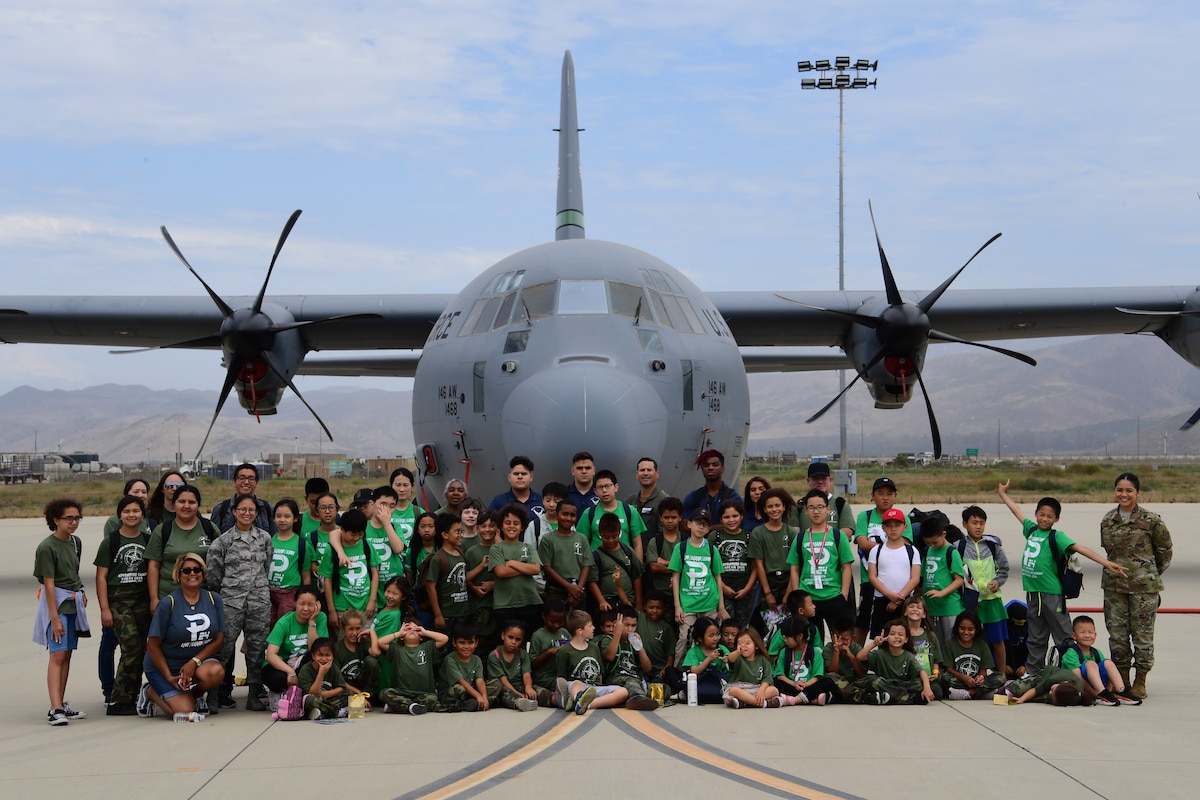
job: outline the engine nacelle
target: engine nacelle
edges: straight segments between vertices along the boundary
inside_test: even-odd
[[[1161,338],[1181,357],[1194,366],[1200,367],[1200,317],[1181,317],[1175,319],[1156,334]],[[1187,298],[1185,309],[1195,312],[1200,311],[1200,287]]]
[[[911,350],[916,362],[906,354],[888,355],[868,370],[864,369],[869,361],[878,353],[881,345],[874,330],[855,324],[846,345],[846,353],[851,358],[860,377],[866,383],[878,409],[894,409],[903,407],[912,397],[917,384],[917,372],[923,369],[926,345]]]
[[[298,330],[288,330],[275,333],[269,347],[265,350],[242,353],[243,366],[237,376],[235,387],[239,403],[251,416],[274,415],[287,387],[287,381],[295,377],[306,351]],[[294,321],[292,315],[283,307],[269,303],[264,303],[262,310],[272,324],[286,324]],[[269,352],[276,367],[287,380],[282,379],[272,370],[263,356],[263,352]],[[234,353],[226,350],[222,365],[227,367]],[[264,341],[253,343],[259,345],[268,343]]]

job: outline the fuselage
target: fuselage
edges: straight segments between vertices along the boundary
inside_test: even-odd
[[[486,499],[507,489],[508,460],[522,454],[535,461],[535,489],[550,480],[567,481],[574,452],[591,452],[599,469],[612,469],[623,483],[622,491],[633,491],[636,461],[646,455],[659,461],[661,487],[677,495],[704,483],[693,462],[701,451],[714,447],[726,454],[726,475],[735,476],[745,449],[750,422],[747,377],[736,343],[715,307],[697,287],[670,265],[634,248],[600,240],[566,239],[535,246],[503,259],[471,282],[444,311],[424,346],[414,381],[413,424],[422,469],[422,449],[431,444],[438,471],[427,478],[439,495],[449,478],[468,478],[470,494]]]

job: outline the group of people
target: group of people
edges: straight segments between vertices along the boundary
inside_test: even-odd
[[[1160,517],[1140,507],[1138,477],[1124,472],[1115,482],[1116,507],[1101,522],[1102,556],[1055,529],[1062,509],[1053,498],[1040,499],[1030,519],[999,485],[999,495],[1023,526],[1021,566],[1027,646],[1014,657],[1007,623],[1015,605],[1001,598],[1011,565],[999,538],[986,533],[987,514],[975,504],[963,510],[961,530],[938,512],[912,520],[896,507],[897,485],[884,476],[872,485],[872,507],[856,515],[845,498],[835,496],[827,463],[810,464],[802,500],[756,476],[745,483],[744,498],[723,482],[724,456],[712,449],[696,459],[705,484],[679,499],[658,488],[658,462],[646,457],[635,464],[637,489],[621,500],[617,475],[583,452],[574,455],[570,480],[533,489],[534,464],[524,455],[510,459],[507,491],[484,505],[457,479],[445,487],[443,507],[431,512],[414,503],[414,475],[398,468],[385,486],[357,490],[345,510],[324,479],[307,481],[303,508],[290,498],[271,505],[257,496],[257,467],[243,463],[234,472],[234,493],[202,518],[200,491],[172,471],[157,482],[131,479],[105,528],[94,559],[101,620],[100,677],[108,715],[175,716],[233,708],[234,657],[244,638],[248,711],[269,711],[287,692],[302,692],[309,717],[344,715],[352,695],[397,714],[557,707],[576,712],[619,705],[642,710],[685,700],[747,709],[840,702],[919,704],[1008,694],[1014,702],[1137,704],[1146,696],[1161,575],[1171,563],[1171,537]],[[60,498],[44,509],[51,533],[36,550],[34,574],[42,584],[34,638],[49,648],[50,725],[85,717],[65,700],[67,674],[80,635],[89,635],[84,587],[79,577],[81,503]],[[1111,657],[1095,649],[1095,623],[1067,617],[1063,577],[1074,554],[1101,564]]]

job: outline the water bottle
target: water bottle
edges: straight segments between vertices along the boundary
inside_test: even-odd
[[[206,715],[196,712],[178,712],[173,715],[173,721],[176,723],[196,723],[204,721]]]
[[[690,672],[686,675],[687,689],[687,705],[694,707],[698,705],[698,700],[697,677],[694,673]]]

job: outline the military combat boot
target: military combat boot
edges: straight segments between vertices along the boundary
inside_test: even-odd
[[[250,685],[247,699],[245,707],[247,711],[268,711],[268,706],[261,696],[259,690],[262,686],[258,685]]]
[[[1139,667],[1136,672],[1136,677],[1130,692],[1136,697],[1140,699],[1145,699],[1148,695],[1146,687],[1146,681],[1149,670],[1144,670]]]
[[[1130,678],[1130,667],[1117,667],[1117,671],[1121,677],[1123,685],[1126,690],[1130,689],[1132,685]]]

